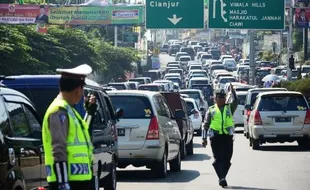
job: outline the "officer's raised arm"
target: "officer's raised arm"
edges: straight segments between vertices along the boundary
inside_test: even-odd
[[[230,97],[231,99],[229,103],[232,114],[233,116],[238,106],[238,100],[235,89],[234,89],[232,84],[230,82],[230,93],[231,97]]]

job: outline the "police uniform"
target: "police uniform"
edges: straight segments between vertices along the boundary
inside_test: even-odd
[[[232,94],[233,98],[231,104],[226,103],[225,105],[220,107],[216,104],[210,107],[207,112],[203,126],[204,131],[203,132],[203,141],[206,142],[206,133],[210,137],[211,147],[213,153],[214,159],[213,166],[216,172],[219,179],[219,185],[223,186],[227,186],[226,177],[227,174],[231,165],[230,161],[232,157],[233,151],[233,140],[234,126],[233,115],[236,109],[238,104],[236,94],[234,90],[232,90]],[[222,89],[217,89],[215,92],[215,96],[225,98],[227,93]]]
[[[42,131],[43,144],[44,148],[46,172],[50,190],[79,190],[83,189],[92,190],[95,186],[92,180],[93,175],[92,172],[92,155],[93,149],[88,131],[88,126],[76,110],[68,102],[58,95],[51,104],[47,110],[44,117]],[[84,83],[85,77],[93,71],[89,65],[82,65],[72,69],[56,69],[57,72],[61,73],[62,77],[72,77],[79,80]]]

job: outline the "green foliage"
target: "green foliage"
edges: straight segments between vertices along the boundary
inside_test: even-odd
[[[272,51],[265,51],[261,54],[264,54],[262,56],[262,60],[267,61],[272,61],[276,59],[277,59],[278,55],[273,53]]]
[[[295,81],[290,82],[288,81],[282,81],[281,83],[281,87],[286,88],[291,91],[295,91],[300,92],[306,96],[309,96],[310,94],[310,78],[304,78],[306,79],[302,79]]]
[[[108,81],[111,78],[117,78],[124,75],[125,71],[131,71],[135,68],[130,64],[138,60],[138,55],[136,51],[132,49],[115,47],[103,40],[98,29],[94,29],[87,32],[77,29],[61,29],[55,26],[48,29],[48,34],[41,34],[35,31],[35,26],[22,26],[0,25],[0,74],[8,75],[31,74],[50,74],[55,72],[56,68],[67,68],[74,67],[81,64],[88,64],[99,74],[103,74]]]

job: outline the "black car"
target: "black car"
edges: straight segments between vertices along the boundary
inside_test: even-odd
[[[210,106],[214,104],[213,89],[212,85],[210,84],[194,84],[193,86],[192,84],[192,89],[198,89],[202,91],[204,95],[205,99],[208,103],[209,107]]]
[[[116,189],[116,168],[118,159],[117,142],[118,142],[116,128],[116,124],[118,119],[116,115],[110,99],[103,88],[95,82],[88,79],[85,80],[84,94],[85,96],[90,93],[96,96],[98,108],[96,113],[92,118],[91,124],[89,130],[94,148],[94,161],[93,166],[94,172],[100,180],[100,186],[110,190]],[[34,104],[38,112],[39,118],[43,118],[44,115],[48,107],[58,93],[58,87],[60,75],[28,75],[26,76],[11,76],[2,81],[7,87],[14,89],[26,95]],[[42,156],[37,160],[33,160],[29,163],[20,163],[29,168],[26,171],[32,174],[24,175],[26,179],[29,178],[30,184],[26,186],[33,187],[32,183],[36,182],[40,179],[46,179],[45,173],[40,172],[39,168],[43,166]],[[24,139],[20,139],[26,147],[20,146],[25,149],[22,150],[28,152],[29,146],[33,144],[37,147],[42,147],[41,142],[41,137],[37,133],[38,138],[30,137],[35,139],[35,142],[30,142],[33,141],[28,139],[26,143]],[[83,116],[86,114],[83,106],[84,98],[82,98],[80,102],[74,108]],[[41,163],[40,167],[33,166],[33,169],[37,169],[38,171],[32,171],[32,166],[28,167],[33,163]],[[32,154],[37,153],[37,149],[33,150],[29,150],[30,153],[24,153],[27,154]],[[21,129],[23,133],[27,129]],[[22,125],[18,125],[18,127],[25,127]],[[30,133],[32,130],[30,127],[29,129]],[[41,126],[35,127],[40,129]],[[35,177],[39,179],[31,179]],[[25,134],[28,134],[27,130]],[[16,155],[19,152],[15,152]]]
[[[180,51],[181,46],[177,44],[173,44],[169,47],[168,52],[168,53],[171,57],[171,55],[175,54]]]
[[[191,58],[191,60],[194,60],[195,56],[195,50],[191,47],[183,47],[185,48],[181,48],[180,51],[181,52],[186,52]]]
[[[43,155],[41,132],[41,121],[33,105],[26,96],[19,92],[5,87],[0,87],[0,152],[0,190],[24,190],[32,188],[37,188],[44,178],[40,175],[45,167],[42,163]]]

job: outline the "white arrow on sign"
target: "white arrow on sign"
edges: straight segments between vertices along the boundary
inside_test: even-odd
[[[175,26],[182,18],[183,17],[177,18],[176,14],[173,14],[173,18],[171,18],[167,17],[169,21],[171,21]]]

